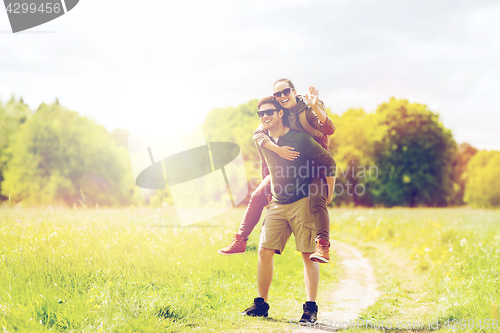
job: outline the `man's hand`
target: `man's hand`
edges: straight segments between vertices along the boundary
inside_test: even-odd
[[[309,89],[309,94],[306,94],[305,97],[307,102],[309,106],[315,110],[318,108],[318,104],[319,96],[318,91],[314,86],[310,86]]]
[[[276,152],[277,154],[284,159],[292,161],[296,159],[301,154],[297,151],[295,151],[293,147],[287,146],[282,146],[278,148],[277,147]]]

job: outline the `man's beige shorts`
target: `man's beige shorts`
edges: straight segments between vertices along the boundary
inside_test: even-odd
[[[294,233],[297,251],[302,252],[314,252],[316,248],[315,242],[316,232],[314,220],[311,212],[308,198],[307,197],[290,204],[278,204],[273,202],[269,205],[265,219],[261,229],[260,238],[260,248],[274,249],[276,254],[281,254],[291,234]]]

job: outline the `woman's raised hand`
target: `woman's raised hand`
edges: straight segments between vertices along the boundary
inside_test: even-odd
[[[309,89],[309,94],[306,94],[305,97],[307,102],[312,108],[316,108],[318,106],[318,102],[319,98],[318,99],[319,94],[317,89],[313,86],[310,86]]]

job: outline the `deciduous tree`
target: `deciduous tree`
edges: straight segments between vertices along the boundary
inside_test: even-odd
[[[374,193],[378,201],[386,206],[400,205],[413,207],[422,205],[429,206],[445,206],[450,202],[453,191],[452,168],[456,152],[456,144],[452,137],[451,131],[443,127],[438,115],[428,109],[426,105],[415,103],[411,104],[406,100],[398,100],[392,97],[389,103],[382,103],[376,110],[377,124],[382,134],[374,146],[376,164],[380,171],[380,176],[377,180]]]
[[[496,151],[480,151],[471,158],[467,166],[467,181],[465,191],[464,201],[476,207],[485,207],[500,206],[500,152]]]
[[[1,194],[1,185],[3,181],[3,171],[5,167],[5,163],[12,157],[6,153],[6,149],[11,141],[12,141],[19,130],[20,126],[25,123],[32,113],[28,106],[20,98],[17,102],[14,97],[12,97],[4,106],[0,101],[0,192]],[[0,194],[0,195],[0,200],[7,198]]]
[[[21,127],[19,132],[6,150],[11,157],[6,163],[1,193],[6,196],[11,195],[13,200],[31,203],[51,203],[63,202],[71,206],[77,203],[84,205],[104,205],[127,204],[131,202],[133,181],[133,177],[126,173],[130,171],[127,148],[119,146],[103,126],[95,124],[92,120],[81,116],[76,112],[70,111],[55,103],[50,105],[42,104],[31,118]]]

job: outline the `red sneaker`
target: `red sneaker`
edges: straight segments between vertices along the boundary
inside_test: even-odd
[[[242,237],[238,234],[236,234],[232,241],[229,245],[222,249],[218,251],[219,254],[226,255],[230,255],[241,254],[245,252],[246,250],[246,245],[248,238],[244,238]]]
[[[330,242],[327,240],[320,238],[320,239],[316,241],[316,251],[312,254],[309,257],[311,261],[313,261],[321,263],[328,263],[329,261],[329,252]]]

